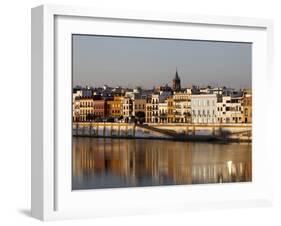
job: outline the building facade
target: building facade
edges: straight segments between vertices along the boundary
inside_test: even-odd
[[[167,101],[167,122],[170,123],[174,123],[175,120],[175,116],[174,111],[175,111],[174,106],[174,99],[172,96],[168,98]]]
[[[80,97],[77,96],[77,98],[76,96],[74,100],[73,98],[73,106],[72,104],[73,109],[72,114],[73,112],[73,121],[76,122],[80,121]]]
[[[118,118],[122,115],[122,99],[124,98],[117,96],[115,96],[113,100],[108,100],[107,103],[107,112],[109,113],[107,113],[109,117]]]
[[[217,106],[217,122],[220,123],[243,123],[243,108],[242,104],[243,98],[241,97],[222,96],[221,99],[221,100],[218,101]]]
[[[243,95],[243,105],[244,115],[243,119],[244,123],[252,123],[252,91],[248,89],[246,90],[244,90]]]
[[[191,112],[192,122],[195,123],[205,123],[203,124],[212,123],[216,123],[217,121],[217,95],[213,94],[204,94],[200,95],[192,95],[190,96],[191,102]]]
[[[131,120],[133,108],[133,102],[131,98],[129,97],[124,96],[122,100],[122,113],[123,119],[125,122],[129,122]]]
[[[79,117],[80,121],[90,121],[92,118],[93,112],[93,105],[94,101],[92,97],[80,97]]]
[[[159,123],[167,123],[168,117],[167,118],[168,112],[168,104],[166,100],[165,102],[161,103],[159,103],[159,113],[158,111],[159,119]]]
[[[94,117],[99,119],[99,120],[104,118],[107,117],[107,107],[106,100],[102,99],[100,100],[94,100],[93,103],[93,111]]]
[[[179,123],[184,123],[191,122],[191,113],[190,98],[190,94],[181,92],[180,92],[173,94],[174,104],[174,122]]]
[[[145,106],[146,107],[145,118],[145,122],[148,123],[152,123],[152,116],[153,112],[152,107],[151,98],[148,98]]]
[[[132,115],[135,116],[139,113],[137,112],[143,112],[145,115],[146,107],[146,99],[135,99],[133,102],[133,108]]]

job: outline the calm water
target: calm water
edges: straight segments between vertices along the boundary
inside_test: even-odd
[[[241,144],[195,143],[180,142],[174,141],[130,139],[121,139],[99,138],[73,137],[73,168],[72,189],[79,189],[108,188],[121,187],[144,186],[163,185],[186,184],[222,183],[233,182],[243,182],[252,180],[252,175],[251,144]]]

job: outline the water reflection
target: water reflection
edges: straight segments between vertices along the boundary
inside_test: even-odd
[[[187,184],[221,183],[232,182],[240,182],[251,181],[252,177],[251,152],[251,144],[225,144],[203,143],[191,143],[171,141],[155,140],[146,140],[97,138],[73,137],[73,168],[72,189],[106,188],[140,186]]]

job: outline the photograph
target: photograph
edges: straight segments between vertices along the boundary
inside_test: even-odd
[[[119,188],[157,186],[213,184],[252,182],[252,43],[163,38],[72,34],[72,151],[72,183],[72,190]]]

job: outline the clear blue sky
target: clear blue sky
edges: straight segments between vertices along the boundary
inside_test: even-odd
[[[207,41],[177,40],[137,38],[100,36],[73,35],[73,85],[87,85],[96,87],[106,84],[113,87],[118,86],[130,87],[141,86],[144,88],[151,88],[155,86],[168,84],[170,85],[177,69],[181,79],[182,87],[192,84],[204,86],[207,85],[215,85],[232,87],[237,89],[242,88],[251,87],[251,49],[252,47],[250,43],[215,42]]]

